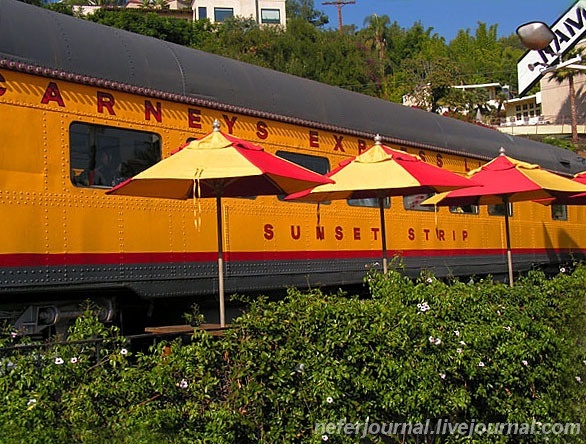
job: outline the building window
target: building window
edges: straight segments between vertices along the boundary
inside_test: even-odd
[[[520,105],[516,105],[516,110],[517,112],[521,111],[521,106]]]
[[[233,18],[234,14],[234,12],[233,8],[214,8],[214,21],[217,22],[223,22],[228,19]]]
[[[127,179],[132,177],[161,160],[161,139],[159,135],[152,133],[78,122],[73,122],[69,128],[71,181],[75,186],[84,187],[102,187],[109,188]]]
[[[207,17],[207,8],[205,7],[198,7],[198,19],[201,20],[206,19]]]
[[[281,23],[280,18],[280,10],[278,9],[261,9],[261,23],[264,24],[279,24]]]

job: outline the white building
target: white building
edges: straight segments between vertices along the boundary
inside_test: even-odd
[[[285,26],[286,22],[285,0],[194,0],[192,4],[194,19],[197,20],[208,18],[211,22],[221,22],[232,17],[253,18],[258,24],[278,25]]]

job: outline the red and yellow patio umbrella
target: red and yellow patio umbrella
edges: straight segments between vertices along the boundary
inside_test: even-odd
[[[221,327],[225,326],[223,263],[223,242],[221,201],[222,197],[239,197],[288,194],[319,184],[332,183],[331,179],[264,151],[262,147],[221,132],[219,122],[215,120],[212,132],[201,139],[190,142],[165,159],[106,192],[108,194],[175,199],[205,198],[212,197],[216,199],[218,254],[218,269],[220,316]]]
[[[285,200],[298,200],[306,202],[320,202],[343,199],[365,199],[374,198],[378,199],[380,214],[383,270],[386,274],[388,265],[384,205],[384,198],[392,196],[403,196],[415,194],[439,192],[472,186],[474,182],[456,174],[424,162],[420,157],[382,145],[380,135],[375,137],[375,145],[356,157],[341,162],[337,168],[329,172],[326,177],[332,179],[333,183],[319,185],[309,189],[287,196]]]
[[[479,168],[468,173],[468,177],[476,182],[478,186],[438,194],[424,201],[421,205],[453,206],[504,204],[505,208],[504,214],[508,269],[510,286],[513,286],[513,274],[508,204],[514,202],[559,199],[566,198],[577,193],[586,192],[586,185],[577,182],[542,169],[539,165],[526,163],[506,156],[504,148],[500,148],[500,155]]]

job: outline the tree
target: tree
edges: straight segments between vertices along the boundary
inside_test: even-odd
[[[327,15],[321,11],[315,9],[313,0],[286,0],[286,9],[287,17],[292,18],[300,18],[317,27],[323,26],[329,23],[329,19]]]
[[[448,95],[453,85],[457,84],[458,74],[458,69],[452,60],[446,57],[439,57],[431,59],[425,58],[420,55],[413,59],[405,60],[403,64],[403,69],[409,72],[415,86],[413,95],[418,107],[434,112],[438,112],[444,106],[446,106],[445,99]]]

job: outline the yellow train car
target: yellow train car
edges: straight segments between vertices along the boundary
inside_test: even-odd
[[[104,319],[112,319],[121,307],[131,307],[130,316],[143,321],[149,309],[170,308],[173,298],[191,298],[194,302],[212,301],[217,292],[215,200],[183,201],[110,196],[104,191],[166,157],[185,142],[211,132],[213,120],[219,120],[225,132],[261,145],[268,151],[322,173],[371,146],[376,133],[389,146],[420,155],[426,162],[463,174],[495,156],[502,145],[511,156],[568,176],[586,169],[582,160],[568,151],[480,127],[187,48],[95,24],[11,0],[0,0],[0,217],[0,317],[33,334],[77,314],[79,301],[90,297],[102,303]],[[381,247],[378,206],[369,201],[334,201],[319,206],[286,201],[281,196],[223,200],[226,292],[264,291],[289,287],[342,286],[361,282],[367,268],[380,266]],[[503,207],[440,208],[437,212],[419,205],[424,195],[389,198],[386,216],[389,254],[399,256],[408,274],[415,275],[428,268],[439,276],[506,275]],[[521,272],[535,265],[556,266],[584,254],[586,210],[580,207],[547,207],[534,203],[519,203],[510,208],[514,269]],[[197,230],[194,217],[202,224]]]

